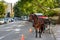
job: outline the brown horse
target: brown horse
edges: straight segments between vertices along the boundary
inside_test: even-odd
[[[33,16],[34,14],[33,13],[29,15],[29,21],[32,22],[33,20]]]
[[[41,23],[40,19],[38,19],[38,18],[35,14],[31,14],[33,15],[30,15],[31,20],[33,20],[33,27],[35,28],[36,36],[37,37],[38,32],[39,34],[40,39],[41,37],[41,35],[43,31],[43,27]]]

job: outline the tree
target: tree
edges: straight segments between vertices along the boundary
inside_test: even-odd
[[[0,3],[0,18],[4,18],[5,16],[5,10],[6,6],[1,0]]]
[[[37,12],[46,14],[44,13],[49,13],[51,14],[47,15],[48,16],[49,16],[53,13],[54,14],[53,12],[50,13],[51,10],[52,9],[57,7],[58,6],[57,1],[58,0],[19,0],[14,7],[14,10],[15,14],[25,15],[28,15],[32,12]],[[48,8],[49,8],[49,9],[48,10]],[[46,12],[46,10],[47,10],[47,11]],[[21,13],[20,14],[20,12],[21,12]],[[17,15],[17,16],[18,16],[19,15]]]
[[[58,8],[59,3],[58,5],[57,0],[43,0],[45,1],[41,0],[42,1],[38,0],[34,0],[36,1],[38,6],[43,10],[44,15],[51,16],[57,15],[56,14],[52,9],[56,8],[57,6]]]

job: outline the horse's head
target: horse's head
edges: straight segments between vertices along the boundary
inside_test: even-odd
[[[38,19],[37,15],[33,14],[30,14],[29,19],[30,21],[34,20],[32,21],[37,20],[38,20]]]
[[[33,19],[33,15],[31,13],[29,16],[29,21],[32,21]]]

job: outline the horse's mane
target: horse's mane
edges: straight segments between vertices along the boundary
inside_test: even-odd
[[[37,19],[38,19],[37,15],[34,14],[33,16],[33,20],[34,18]]]

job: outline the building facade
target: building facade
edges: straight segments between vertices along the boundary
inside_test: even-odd
[[[6,13],[6,17],[14,17],[14,13],[13,10],[12,3],[4,3],[7,4]]]
[[[12,3],[8,3],[3,0],[0,0],[1,1],[6,5],[7,5],[6,10],[5,8],[5,13],[6,13],[5,17],[14,17],[14,15]]]

